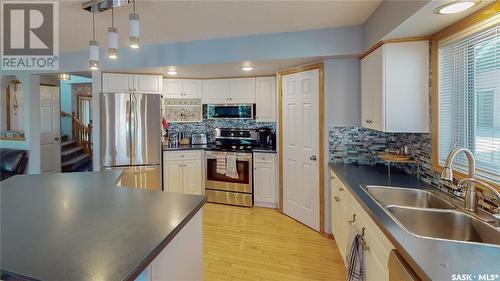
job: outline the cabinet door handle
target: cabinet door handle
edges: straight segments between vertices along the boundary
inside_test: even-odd
[[[351,224],[355,222],[356,215],[354,214],[353,213],[352,218],[351,220],[348,220],[348,223]]]
[[[369,124],[373,123],[373,121],[371,120],[366,120],[365,122]]]
[[[334,200],[338,202],[339,201],[340,201],[339,197],[338,196],[334,196]]]
[[[344,191],[344,188],[340,187],[339,190],[340,191]]]

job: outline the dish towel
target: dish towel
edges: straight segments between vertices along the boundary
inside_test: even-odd
[[[347,281],[365,281],[364,268],[364,261],[363,240],[362,242],[363,237],[359,234],[355,234],[352,240],[349,252],[346,263],[347,267]]]
[[[226,155],[225,153],[223,154],[218,154],[216,157],[216,172],[219,174],[225,175],[226,173]]]
[[[237,160],[235,155],[227,155],[226,158],[226,176],[230,177],[231,178],[238,178],[237,165]]]

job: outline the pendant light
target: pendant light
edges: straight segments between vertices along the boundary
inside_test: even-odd
[[[114,25],[114,10],[115,9],[111,8],[111,27],[108,28],[108,32],[107,36],[108,42],[108,57],[111,59],[117,59],[118,57],[118,30]]]
[[[94,14],[95,16],[94,6],[92,9],[92,31],[93,35],[92,39],[89,43],[89,61],[90,69],[93,70],[98,70],[99,68],[99,45],[95,38],[95,23]]]
[[[60,74],[59,75],[59,79],[64,81],[71,80],[71,75],[66,73],[62,73]]]
[[[131,0],[133,1],[133,13],[129,14],[129,43],[131,48],[139,48],[140,42],[140,31],[139,16],[140,15],[136,14],[135,7],[135,0]]]

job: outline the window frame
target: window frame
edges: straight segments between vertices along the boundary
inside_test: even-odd
[[[456,36],[465,31],[472,26],[478,26],[495,16],[500,12],[500,2],[496,1],[495,2],[438,32],[432,36],[431,41],[431,114],[431,121],[432,129],[431,133],[432,143],[431,142],[432,152],[431,157],[433,170],[440,173],[443,169],[439,162],[439,42],[451,37]],[[455,179],[461,179],[469,177],[460,170],[453,168]],[[497,189],[500,190],[500,183],[496,183],[485,179],[481,179],[483,180]],[[483,31],[488,26],[481,28]]]

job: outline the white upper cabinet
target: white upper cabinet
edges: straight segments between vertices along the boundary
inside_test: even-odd
[[[203,96],[203,82],[202,80],[188,79],[184,79],[183,82],[183,93],[185,98],[202,98]]]
[[[361,122],[363,127],[386,132],[398,132],[429,133],[429,45],[428,41],[411,42],[391,43],[385,44],[368,55],[361,60]]]
[[[182,79],[163,79],[163,91],[164,97],[169,98],[181,98],[182,96],[183,90]]]
[[[203,81],[203,95],[204,99],[203,103],[210,104],[232,104],[251,103],[255,103],[256,89],[256,78],[236,78],[234,79],[209,79]]]
[[[229,92],[230,94],[229,88],[230,82],[229,84],[229,79],[209,79],[203,81],[203,91],[204,103],[211,104],[222,104],[229,103]]]
[[[203,81],[194,79],[164,79],[163,82],[164,95],[168,98],[203,98]]]
[[[134,75],[134,86],[133,88],[134,92],[140,93],[153,94],[161,94],[162,92],[162,76],[152,75]]]
[[[132,92],[150,94],[161,94],[162,90],[162,77],[158,75],[142,75],[126,74],[104,73],[102,76],[102,86],[103,92],[121,93]]]
[[[126,74],[103,73],[105,74],[102,74],[102,84],[103,92],[118,93],[127,93],[131,91],[133,82],[132,79],[132,75]]]
[[[239,78],[237,79],[230,79],[230,103],[255,103],[256,95],[256,78]]]
[[[256,77],[256,122],[276,122],[276,77]]]

